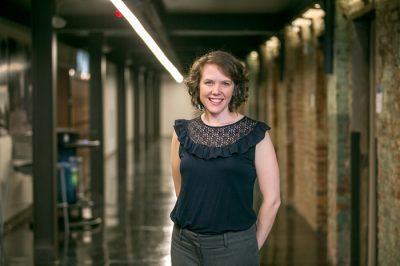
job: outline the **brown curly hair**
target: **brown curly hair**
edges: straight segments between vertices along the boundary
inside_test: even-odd
[[[230,53],[223,51],[212,51],[200,57],[193,63],[187,76],[184,81],[184,83],[187,87],[192,103],[195,107],[202,106],[199,95],[200,81],[203,68],[207,64],[214,64],[218,66],[222,72],[234,82],[234,89],[232,97],[229,103],[229,111],[236,111],[239,106],[246,101],[248,94],[248,80],[245,65]]]

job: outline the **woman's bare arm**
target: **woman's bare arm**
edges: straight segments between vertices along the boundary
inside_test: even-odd
[[[279,169],[274,148],[268,132],[267,131],[265,137],[261,142],[257,144],[256,149],[255,162],[258,182],[262,196],[262,203],[259,210],[257,222],[257,238],[259,249],[263,246],[270,232],[280,205],[280,190]]]
[[[178,197],[180,192],[181,184],[180,164],[179,149],[180,144],[176,134],[174,130],[171,145],[171,152],[170,154],[172,173],[174,184],[176,196]]]

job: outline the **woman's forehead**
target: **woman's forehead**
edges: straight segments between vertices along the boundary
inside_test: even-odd
[[[209,63],[204,65],[201,71],[201,76],[203,76],[203,74],[212,75],[223,75],[225,78],[230,79],[232,78],[230,76],[224,68],[216,64],[212,63]]]

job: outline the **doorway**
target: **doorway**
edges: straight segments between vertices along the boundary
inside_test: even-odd
[[[351,215],[352,219],[351,226],[351,265],[355,266],[362,265],[367,265],[371,266],[376,265],[376,175],[375,171],[376,167],[376,158],[375,112],[374,101],[375,103],[374,52],[374,23],[372,11],[353,20],[352,35],[352,86],[351,151]]]

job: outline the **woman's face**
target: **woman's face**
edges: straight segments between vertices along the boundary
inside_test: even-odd
[[[215,64],[206,64],[203,68],[201,75],[200,84],[199,88],[200,100],[204,107],[206,111],[214,115],[220,114],[229,113],[229,103],[232,97],[234,89],[234,82],[221,71],[219,67]]]

